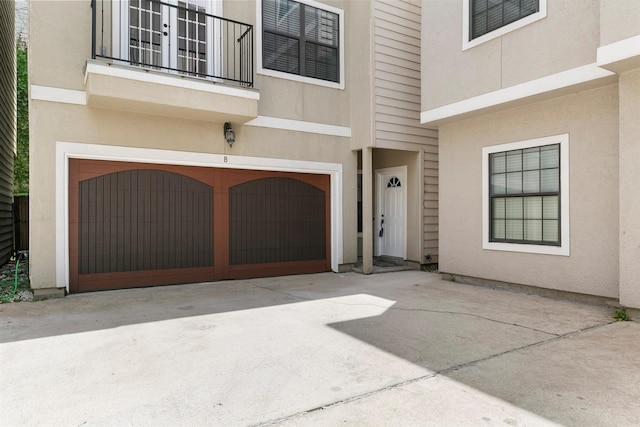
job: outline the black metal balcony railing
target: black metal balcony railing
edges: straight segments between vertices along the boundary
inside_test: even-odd
[[[173,3],[156,0],[92,0],[92,59],[98,58],[176,74],[198,77],[244,87],[253,87],[253,26],[207,13],[197,2],[186,0]]]

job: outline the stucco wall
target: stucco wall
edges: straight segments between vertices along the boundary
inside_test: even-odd
[[[636,36],[640,34],[640,3],[636,0],[600,0],[600,44],[605,45]]]
[[[613,85],[447,125],[440,127],[440,271],[475,277],[574,292],[612,297],[618,297],[618,87]],[[482,147],[537,138],[569,133],[570,257],[486,250],[482,250]]]
[[[620,95],[620,302],[631,307],[640,307],[640,178],[640,169],[637,162],[640,157],[640,69],[633,72],[622,74],[619,79]]]
[[[598,0],[548,0],[547,17],[499,37],[466,50],[462,50],[463,1],[437,1],[423,0],[422,65],[422,111],[427,110],[570,69],[595,62],[597,48],[600,44],[599,29],[600,4]]]

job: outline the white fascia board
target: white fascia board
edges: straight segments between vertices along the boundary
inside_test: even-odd
[[[272,117],[264,116],[260,116],[244,124],[246,126],[252,126],[302,132],[350,138],[352,134],[350,127],[347,127],[310,122]]]
[[[63,103],[77,105],[87,105],[86,92],[83,91],[36,85],[30,85],[30,97],[32,100],[52,102]]]
[[[634,67],[640,65],[640,35],[602,46],[597,49],[597,65],[600,67],[617,72],[626,71],[625,64],[632,62]]]
[[[505,107],[512,103],[537,96],[546,95],[554,96],[557,91],[615,76],[617,74],[599,67],[596,63],[593,63],[523,83],[470,98],[430,110],[422,111],[420,116],[421,124],[433,125],[465,115],[482,112],[488,109],[494,109],[498,107]]]
[[[103,75],[143,82],[152,83],[163,85],[231,96],[259,101],[260,97],[259,91],[237,88],[218,84],[210,81],[202,81],[175,75],[168,75],[157,73],[147,70],[119,65],[88,61],[86,66],[85,75],[85,84],[89,74]]]

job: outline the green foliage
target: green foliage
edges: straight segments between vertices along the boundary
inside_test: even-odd
[[[14,164],[14,195],[19,195],[28,194],[29,190],[29,128],[28,105],[28,81],[27,58],[27,48],[24,42],[19,40],[16,45],[17,85],[17,152]]]
[[[620,321],[629,321],[630,319],[629,315],[626,313],[626,309],[624,307],[620,307],[620,308],[615,309],[614,315],[612,316],[615,320]]]

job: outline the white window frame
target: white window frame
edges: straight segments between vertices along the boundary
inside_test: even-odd
[[[257,74],[284,79],[331,88],[344,90],[345,86],[345,51],[344,36],[345,32],[344,15],[344,10],[312,0],[295,0],[296,2],[327,11],[338,15],[339,19],[339,82],[332,82],[314,78],[268,69],[263,67],[262,7],[262,0],[256,1],[256,38]]]
[[[485,147],[482,150],[482,213],[483,235],[483,249],[488,250],[554,255],[570,256],[570,242],[569,179],[569,134],[557,135],[509,143]],[[490,242],[490,228],[489,175],[489,155],[493,153],[537,147],[555,144],[560,144],[560,238],[561,246],[556,246],[514,243]]]
[[[463,51],[497,38],[544,18],[547,16],[547,0],[539,0],[539,11],[483,35],[472,40],[469,40],[470,36],[470,7],[471,0],[462,0],[463,6],[463,20],[462,49]]]

